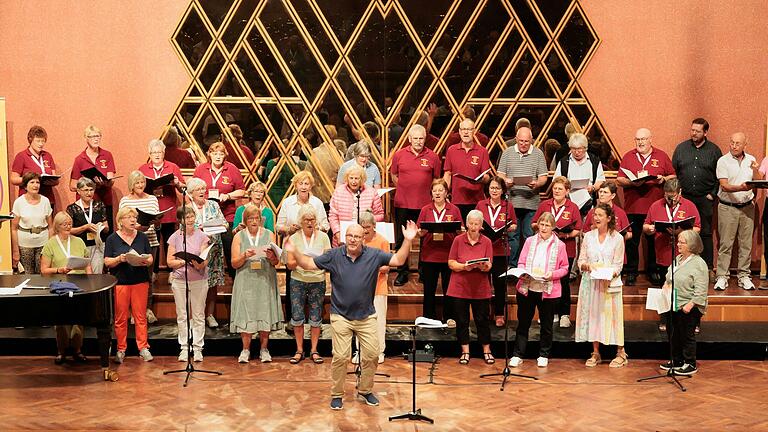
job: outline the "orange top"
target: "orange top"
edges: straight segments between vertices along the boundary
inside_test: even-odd
[[[390,252],[390,245],[385,238],[378,233],[375,234],[371,241],[366,243],[366,247],[367,246],[379,249],[386,252]],[[388,274],[380,272],[377,281],[375,295],[388,295]]]

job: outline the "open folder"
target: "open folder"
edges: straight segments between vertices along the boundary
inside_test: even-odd
[[[423,328],[448,328],[447,324],[444,323],[438,320],[428,318],[421,316],[417,317],[414,323],[417,326]]]
[[[453,174],[454,177],[462,178],[463,179],[469,182],[469,183],[476,184],[480,183],[482,179],[485,175],[491,171],[491,169],[487,169],[474,178],[468,176],[460,173]]]
[[[654,226],[656,231],[666,233],[668,229],[680,229],[685,230],[694,228],[695,217],[690,217],[685,219],[671,222],[667,221],[655,221]]]
[[[627,168],[621,168],[621,170],[627,177],[630,181],[635,182],[644,182],[649,180],[653,180],[657,179],[657,176],[650,175],[646,175],[639,178],[636,174],[631,171],[626,169]]]
[[[207,247],[199,254],[194,254],[189,252],[179,251],[174,254],[174,257],[181,259],[187,262],[201,263],[206,260],[208,255],[210,251],[214,245],[214,243],[212,243]]]

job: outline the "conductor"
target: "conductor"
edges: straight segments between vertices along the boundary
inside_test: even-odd
[[[351,338],[354,333],[360,342],[361,352],[361,373],[358,394],[369,406],[379,406],[379,401],[372,391],[379,352],[378,341],[376,333],[377,321],[373,302],[379,269],[383,266],[398,267],[405,263],[409,255],[412,241],[417,234],[418,229],[414,221],[407,221],[407,227],[402,228],[404,239],[402,245],[394,255],[374,248],[366,247],[363,243],[364,229],[358,224],[353,224],[346,230],[345,243],[313,258],[297,252],[294,246],[288,241],[285,246],[286,251],[294,254],[298,265],[307,270],[324,270],[329,272],[332,284],[331,299],[331,307],[332,347],[333,351],[332,372],[331,409],[338,410],[343,408],[344,383],[351,354]]]

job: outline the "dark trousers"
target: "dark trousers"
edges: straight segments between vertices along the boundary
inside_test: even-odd
[[[494,256],[492,262],[492,267],[489,276],[494,289],[493,308],[495,316],[504,316],[504,309],[506,305],[507,295],[507,277],[498,277],[498,275],[503,274],[507,270],[506,266],[507,258],[506,256]]]
[[[626,274],[631,275],[637,275],[639,271],[639,253],[641,238],[645,238],[646,242],[645,253],[645,266],[646,274],[649,275],[657,271],[654,236],[643,234],[643,225],[646,215],[640,214],[627,214],[629,220],[632,237],[627,243],[625,250],[626,251],[627,261],[624,267]]]
[[[518,292],[516,295],[517,303],[517,317],[518,323],[516,331],[515,344],[513,352],[513,356],[522,358],[524,357],[529,336],[529,330],[535,311],[538,307],[540,324],[540,345],[539,356],[549,359],[553,340],[553,320],[554,312],[558,299],[544,299],[541,292],[529,292],[526,296]]]
[[[672,355],[672,361],[675,366],[681,366],[684,362],[696,367],[696,345],[695,328],[702,315],[695,305],[688,314],[680,310],[670,313],[671,322],[668,326],[667,333],[671,345]]]
[[[456,204],[460,211],[462,216],[462,223],[465,224],[468,213],[476,208],[476,204]]]
[[[406,226],[408,220],[416,222],[420,213],[420,209],[408,209],[395,207],[395,226],[394,228],[396,241],[395,250],[399,250],[403,241],[403,236],[401,226]],[[409,268],[408,258],[405,263],[398,268],[398,272],[408,272]]]
[[[570,270],[573,266],[575,258],[568,258],[569,266],[568,265],[569,270],[564,277],[561,278],[562,292],[560,299],[557,301],[557,305],[555,310],[556,314],[561,316],[566,315],[570,316],[571,308]]]
[[[515,213],[518,221],[516,230],[509,236],[510,246],[510,266],[517,267],[520,252],[527,238],[533,235],[533,230],[531,225],[532,219],[537,210],[533,209],[515,208]]]
[[[453,298],[453,303],[455,308],[457,341],[462,345],[469,344],[470,340],[469,324],[470,314],[470,306],[477,330],[478,341],[483,345],[490,344],[490,321],[489,317],[490,307],[490,299],[473,299]]]
[[[438,279],[440,277],[443,296],[443,305],[442,309],[443,321],[450,319],[455,319],[454,308],[452,304],[452,298],[446,295],[450,279],[451,273],[447,263],[427,262],[421,262],[420,265],[422,273],[423,285],[423,316],[428,318],[437,319],[436,306],[436,294]]]
[[[703,244],[704,251],[700,255],[711,269],[713,266],[713,250],[712,227],[714,204],[714,200],[709,200],[704,196],[687,196],[683,195],[695,204],[699,212],[700,217],[701,229],[699,233]]]

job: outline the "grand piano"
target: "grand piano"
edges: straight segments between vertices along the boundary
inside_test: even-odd
[[[49,276],[23,275],[0,275],[0,287],[14,287],[29,279],[28,286],[33,288],[24,288],[19,295],[0,295],[0,327],[59,325],[69,325],[76,324],[96,328],[101,367],[105,369],[104,376],[105,380],[117,380],[117,374],[109,369],[109,354],[114,316],[113,288],[116,284],[116,278],[111,275],[64,275]],[[53,294],[49,292],[48,285],[54,281],[66,281],[74,283],[84,291],[80,293],[75,293],[72,297]]]

